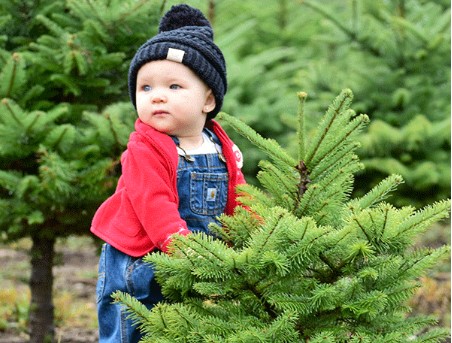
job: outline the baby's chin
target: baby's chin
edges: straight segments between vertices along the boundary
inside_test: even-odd
[[[168,125],[165,123],[154,120],[144,120],[140,118],[143,123],[151,127],[157,131],[170,135],[172,135],[174,130]]]

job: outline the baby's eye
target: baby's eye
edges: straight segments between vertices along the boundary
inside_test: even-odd
[[[151,89],[151,86],[147,85],[145,85],[144,84],[143,89],[145,92],[151,91],[152,87]]]
[[[172,84],[171,86],[170,84],[170,89],[172,89],[176,90],[181,88],[181,86],[177,84]]]

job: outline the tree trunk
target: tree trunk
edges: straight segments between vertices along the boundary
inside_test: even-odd
[[[52,298],[53,278],[52,270],[53,264],[55,239],[33,236],[33,244],[31,250],[31,275],[29,283],[31,294],[30,319],[30,343],[48,343],[54,341],[54,307]]]

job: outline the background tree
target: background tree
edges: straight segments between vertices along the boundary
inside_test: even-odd
[[[322,17],[320,30],[311,38],[323,43],[324,53],[311,61],[308,70],[300,71],[299,85],[304,89],[314,89],[313,101],[319,100],[319,106],[324,97],[330,97],[346,86],[356,90],[357,110],[368,113],[373,120],[367,134],[360,139],[362,145],[359,154],[366,168],[357,177],[358,195],[375,185],[381,177],[394,173],[402,174],[406,183],[399,188],[395,201],[400,204],[414,204],[418,206],[432,201],[450,196],[450,1],[431,2],[412,0],[386,1],[352,1],[344,6],[343,2],[331,2],[326,6],[313,1],[304,1],[302,5],[307,15],[317,13]]]
[[[31,258],[32,271],[29,283],[31,288],[30,335],[32,342],[51,341],[53,336],[52,270],[56,238],[89,233],[90,222],[95,209],[115,188],[120,153],[125,145],[135,117],[131,104],[109,107],[110,103],[127,99],[127,66],[137,47],[155,31],[162,3],[145,1],[91,1],[87,0],[41,1],[0,1],[0,165],[0,237],[2,241],[13,241],[27,236],[32,239]]]
[[[412,250],[413,239],[437,221],[449,215],[450,201],[441,201],[417,211],[411,206],[396,208],[384,200],[404,180],[398,175],[391,175],[362,197],[350,199],[354,173],[363,167],[355,154],[357,134],[368,121],[367,115],[357,115],[350,107],[352,93],[345,89],[328,109],[310,141],[306,139],[303,105],[305,94],[300,94],[301,108],[299,113],[297,143],[298,158],[294,159],[272,139],[265,139],[235,118],[222,114],[223,118],[266,153],[271,161],[261,161],[258,178],[263,187],[243,186],[241,200],[249,209],[238,208],[233,217],[221,216],[222,227],[213,224],[212,229],[221,239],[203,234],[175,237],[170,247],[170,254],[156,253],[147,256],[146,260],[155,266],[157,278],[168,301],[160,303],[150,311],[137,300],[126,294],[117,291],[112,297],[126,305],[146,336],[142,342],[346,342],[438,342],[447,336],[448,330],[431,327],[435,320],[425,317],[406,317],[409,311],[406,302],[418,286],[415,279],[451,252],[448,245],[434,249]]]

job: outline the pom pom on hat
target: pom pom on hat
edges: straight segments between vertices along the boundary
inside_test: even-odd
[[[178,29],[185,26],[204,26],[211,27],[210,23],[205,17],[201,11],[184,4],[177,6],[173,6],[162,18],[159,25],[159,32],[163,32]]]
[[[226,65],[222,52],[213,41],[213,31],[209,22],[201,11],[187,5],[183,4],[174,6],[162,17],[159,27],[159,33],[141,46],[137,51],[129,66],[129,93],[132,103],[136,106],[135,94],[136,90],[136,80],[139,69],[148,62],[167,59],[179,62],[187,66],[201,78],[212,91],[216,101],[216,106],[208,115],[208,119],[213,119],[222,107],[224,95],[227,90]],[[175,50],[179,52],[176,59],[169,53]]]

